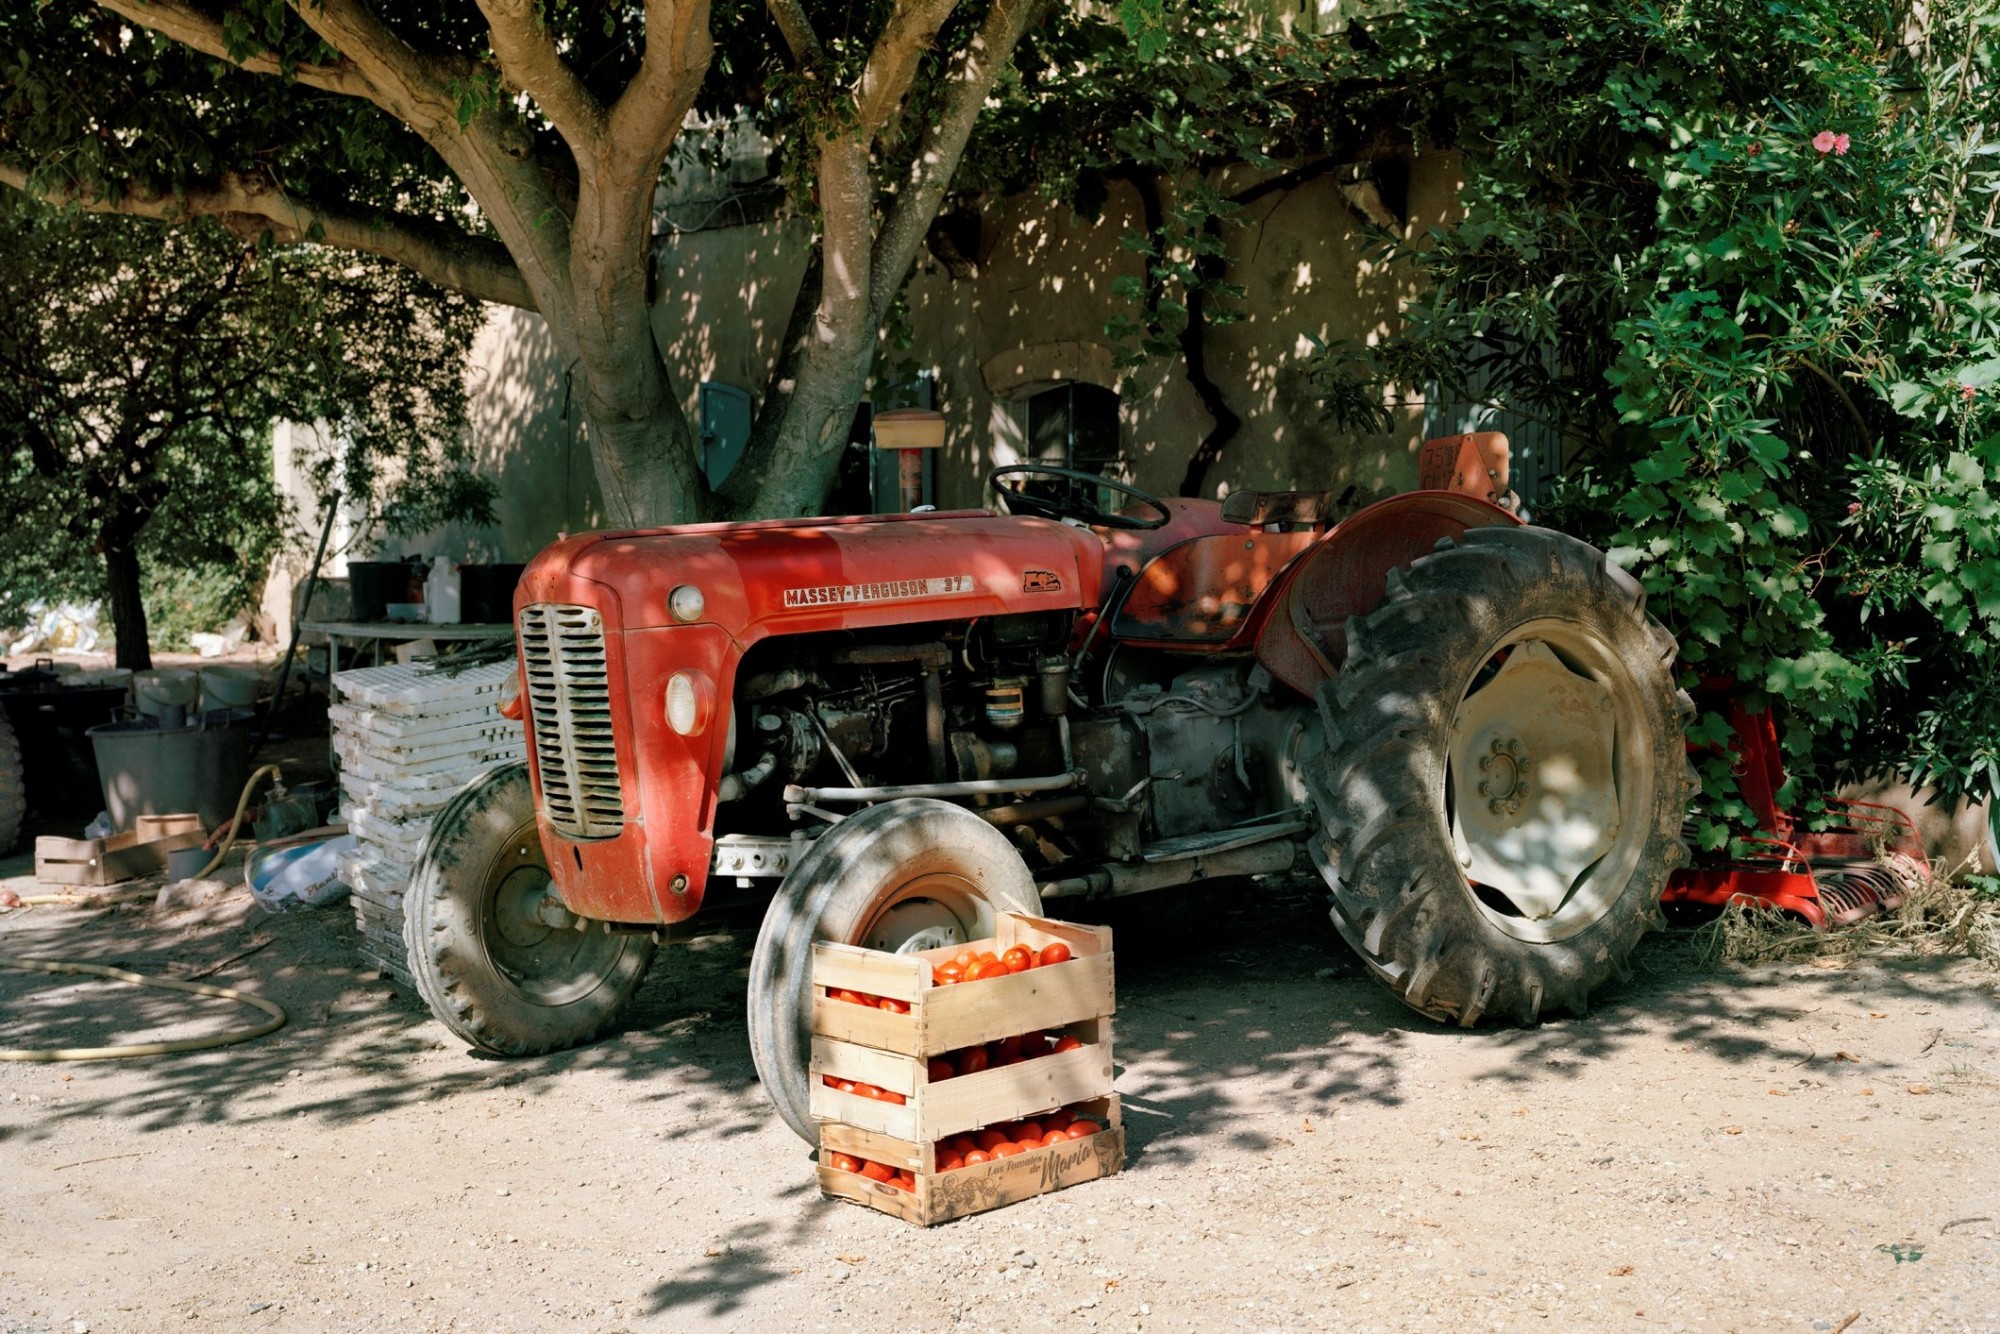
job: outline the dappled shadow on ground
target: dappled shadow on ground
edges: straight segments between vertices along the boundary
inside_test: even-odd
[[[1225,883],[1186,904],[1133,900],[1101,913],[1118,932],[1118,1072],[1134,1173],[1188,1163],[1219,1142],[1254,1152],[1278,1152],[1331,1117],[1365,1108],[1392,1112],[1414,1097],[1414,1081],[1447,1078],[1506,1099],[1642,1052],[1687,1049],[1729,1066],[1830,1081],[1851,1072],[1801,1032],[1801,1021],[1818,1009],[1923,999],[1955,984],[1938,963],[1872,962],[1852,971],[1787,967],[1729,975],[1697,971],[1686,932],[1652,937],[1640,948],[1634,981],[1601,991],[1593,1014],[1526,1029],[1447,1030],[1406,1009],[1363,970],[1327,924],[1317,889],[1276,892]],[[105,912],[39,908],[0,919],[0,953],[94,961],[167,976],[273,941],[212,977],[284,1004],[293,1022],[273,1037],[236,1048],[134,1064],[121,1079],[78,1079],[25,1118],[0,1118],[15,1147],[49,1137],[67,1121],[111,1121],[143,1149],[147,1138],[199,1123],[345,1125],[455,1097],[508,1090],[537,1118],[560,1113],[567,1075],[594,1071],[597,1104],[611,1075],[636,1124],[713,1162],[702,1142],[747,1140],[774,1128],[747,1050],[744,989],[754,932],[744,928],[665,950],[622,1032],[583,1050],[511,1062],[471,1054],[412,1001],[360,966],[347,906],[271,917],[237,895],[207,910],[159,919],[147,905]],[[0,1046],[72,1046],[219,1031],[255,1016],[222,1002],[0,970]],[[793,1272],[777,1258],[819,1235],[833,1206],[816,1199],[802,1144],[796,1174],[782,1190],[784,1222],[745,1221],[659,1279],[644,1299],[652,1311],[729,1317],[757,1290]],[[1791,978],[1782,1002],[1759,979]],[[1088,916],[1086,909],[1051,905],[1057,916]]]

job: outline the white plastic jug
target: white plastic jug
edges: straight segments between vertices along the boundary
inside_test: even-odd
[[[425,603],[428,622],[432,624],[459,624],[462,619],[462,597],[461,576],[456,566],[446,556],[436,556],[425,585]]]

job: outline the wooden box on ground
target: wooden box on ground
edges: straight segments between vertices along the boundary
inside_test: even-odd
[[[45,883],[100,887],[166,870],[168,852],[199,846],[207,838],[199,814],[189,814],[137,817],[134,831],[98,839],[73,839],[50,836],[37,837],[35,848],[37,879]]]
[[[933,1172],[934,1145],[902,1141],[832,1122],[821,1124],[819,1183],[824,1195],[857,1202],[926,1227],[1010,1204],[1119,1172],[1124,1164],[1125,1136],[1118,1097],[1112,1095],[1084,1102],[1078,1109],[1104,1127],[1098,1134],[947,1172]],[[844,1153],[911,1171],[916,1178],[914,1191],[824,1165],[833,1153]]]
[[[931,970],[967,948],[961,945],[902,955],[831,943],[814,945],[810,1110],[820,1124],[822,1148],[906,1168],[917,1177],[914,1194],[826,1166],[819,1170],[823,1190],[927,1225],[1110,1174],[1123,1164],[1123,1135],[1113,1083],[1112,1018],[1116,1004],[1110,930],[1015,914],[1002,914],[994,937],[969,946],[999,954],[1018,943],[1036,952],[1057,941],[1069,946],[1070,960],[1002,977],[949,985],[934,985]],[[1103,1109],[1105,1130],[1087,1138],[945,1173],[935,1172],[938,1140],[1077,1104]],[[932,1082],[928,1060],[1030,1033],[1056,1033],[1077,1039],[1077,1047]],[[842,990],[902,1002],[907,1013],[834,999],[828,992]],[[902,1100],[871,1098],[830,1086],[828,1080],[870,1085]]]

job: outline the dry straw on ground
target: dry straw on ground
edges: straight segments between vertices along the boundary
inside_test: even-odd
[[[1849,926],[1820,932],[1764,904],[1738,900],[1697,933],[1698,957],[1703,965],[1836,960],[1883,952],[1900,952],[1921,956],[1959,956],[1975,958],[2000,969],[2000,899],[1982,895],[1970,887],[1934,878],[1916,887],[1897,910]]]

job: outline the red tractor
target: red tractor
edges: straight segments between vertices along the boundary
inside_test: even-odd
[[[806,1137],[810,945],[820,939],[913,951],[989,935],[996,912],[1316,868],[1333,891],[1332,921],[1375,974],[1418,1011],[1468,1027],[1489,1016],[1530,1023],[1553,1006],[1579,1013],[1659,916],[1693,782],[1683,745],[1689,698],[1675,687],[1675,641],[1647,614],[1641,587],[1583,541],[1523,523],[1497,502],[1505,472],[1453,440],[1437,488],[1391,498],[1336,522],[1325,494],[1239,492],[1224,502],[1159,498],[1095,475],[1033,465],[999,468],[990,482],[1006,510],[742,523],[569,536],[539,554],[516,593],[521,697],[533,758],[471,786],[437,820],[405,905],[409,960],[431,1009],[465,1040],[503,1054],[537,1053],[589,1040],[619,1017],[666,933],[718,897],[774,886],[750,967],[750,1040],[759,1075],[785,1121]]]

